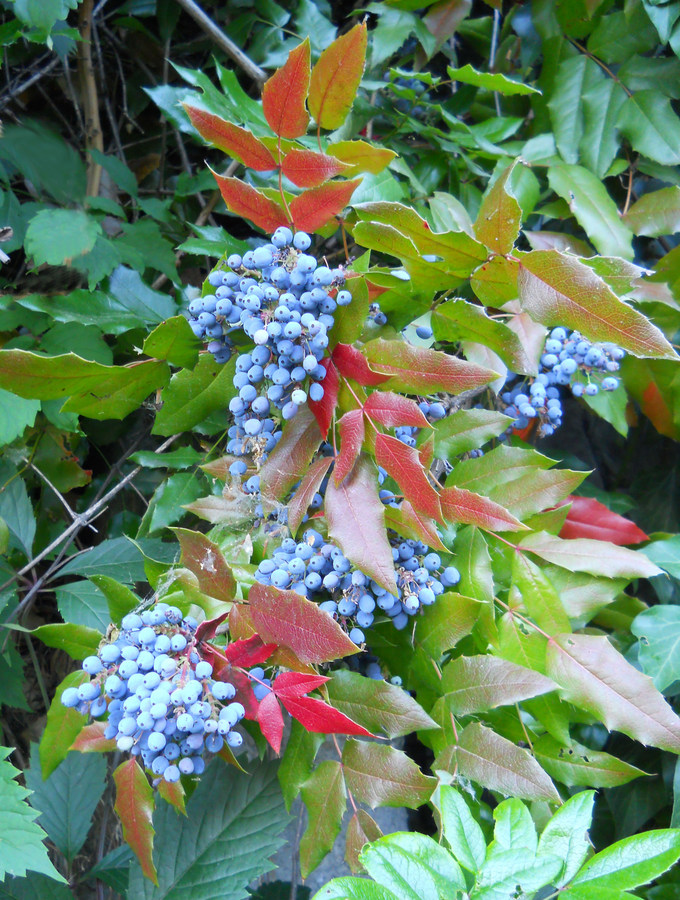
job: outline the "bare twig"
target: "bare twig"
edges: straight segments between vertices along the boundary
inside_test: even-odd
[[[81,39],[78,45],[78,68],[80,80],[85,124],[86,150],[96,149],[103,153],[103,137],[99,114],[99,101],[92,54],[92,30],[93,0],[83,0],[79,10],[79,31]],[[98,197],[103,167],[88,155],[87,168],[87,196]]]
[[[214,42],[256,82],[262,84],[267,78],[266,73],[245,54],[211,19],[194,0],[176,0],[179,4],[211,38]]]
[[[21,83],[14,85],[10,82],[7,89],[0,97],[0,109],[4,108],[10,102],[37,82],[54,69],[59,64],[59,59],[56,55],[48,60],[49,61]],[[39,62],[51,56],[51,53],[40,58]]]

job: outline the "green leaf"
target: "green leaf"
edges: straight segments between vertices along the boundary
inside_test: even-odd
[[[386,888],[364,878],[346,876],[333,879],[329,882],[315,894],[312,900],[401,900]]]
[[[450,459],[472,449],[478,448],[507,429],[511,423],[511,419],[496,411],[481,409],[471,409],[467,410],[457,410],[443,419],[434,423],[435,456],[444,459]]]
[[[32,547],[36,529],[36,523],[32,506],[23,479],[19,477],[14,467],[7,462],[0,462],[0,515],[28,558],[32,556]]]
[[[620,142],[616,125],[619,112],[626,99],[626,93],[614,79],[605,78],[585,88],[582,98],[584,121],[584,129],[579,148],[581,162],[600,179],[605,177],[619,150]]]
[[[22,435],[26,427],[33,425],[37,414],[40,408],[40,402],[19,397],[15,394],[4,390],[0,390],[0,446],[12,443],[18,437]]]
[[[424,866],[419,859],[414,859],[400,848],[384,844],[384,838],[365,848],[360,855],[360,860],[370,877],[387,888],[401,900],[440,900],[437,885],[428,867]]]
[[[536,854],[538,840],[535,826],[526,805],[517,798],[512,798],[503,801],[494,809],[493,816],[495,821],[494,834],[494,841],[489,850],[490,855],[493,848],[512,849],[524,848],[532,855]]]
[[[128,887],[130,865],[133,858],[132,850],[124,843],[107,854],[82,876],[82,880],[100,880],[111,887],[120,894],[125,895]]]
[[[539,839],[538,848],[538,855],[548,854],[555,855],[563,860],[563,867],[556,885],[561,886],[569,882],[586,858],[591,846],[588,836],[590,826],[595,795],[594,791],[582,791],[567,800],[548,822]]]
[[[567,163],[576,164],[579,158],[579,144],[583,135],[583,114],[581,104],[581,98],[583,91],[601,79],[597,64],[583,53],[561,60],[557,70],[553,92],[548,104],[556,145],[562,157]]]
[[[577,873],[571,882],[573,886],[582,885],[587,886],[588,890],[605,889],[625,890],[637,887],[656,878],[671,867],[680,857],[680,829],[659,829],[632,836],[619,841],[592,857]]]
[[[105,788],[106,762],[100,754],[83,754],[73,751],[69,753],[64,761],[48,779],[43,781],[38,761],[37,745],[31,745],[31,767],[25,772],[26,785],[32,792],[29,799],[31,806],[40,813],[38,822],[49,838],[70,864],[84,845],[92,822],[92,816]]]
[[[421,645],[428,655],[437,660],[448,650],[452,649],[461,639],[471,632],[480,615],[483,601],[449,591],[439,596],[436,603],[423,609],[416,622],[416,642]]]
[[[447,73],[453,81],[472,85],[507,96],[537,93],[541,94],[538,89],[510,79],[504,75],[499,73],[492,74],[475,70],[471,65],[467,64],[459,68],[448,66]]]
[[[312,774],[313,763],[317,752],[324,739],[322,735],[309,732],[294,718],[291,723],[291,731],[278,771],[278,777],[286,806],[289,812],[293,802],[299,794],[302,786]]]
[[[680,230],[680,187],[676,185],[646,193],[630,207],[624,218],[628,225],[639,235],[655,237],[674,234]]]
[[[62,650],[70,655],[73,659],[80,660],[84,659],[88,656],[95,654],[102,639],[102,633],[92,628],[77,624],[48,623],[34,629],[31,633],[48,646]]]
[[[124,616],[136,608],[139,604],[139,598],[128,588],[107,575],[90,575],[89,579],[106,598],[108,610],[108,621],[118,625]]]
[[[523,893],[532,893],[540,888],[552,883],[563,863],[557,856],[543,856],[539,858],[533,858],[524,851],[517,849],[508,849],[489,855],[477,878],[475,896],[482,900],[501,900],[514,894],[519,886]]]
[[[130,455],[129,459],[146,468],[188,469],[198,465],[205,461],[205,454],[190,447],[185,447],[164,453],[157,453],[153,451],[138,451]]]
[[[125,537],[119,537],[103,541],[95,547],[73,556],[60,570],[60,575],[75,574],[87,577],[100,574],[115,577],[118,581],[130,584],[145,580],[143,553],[164,562],[175,562],[176,548],[173,544],[165,544],[157,540],[141,540],[138,545]]]
[[[391,747],[350,739],[343,746],[342,760],[347,787],[358,800],[374,808],[378,806],[406,806],[414,809],[426,802],[430,797],[436,785],[436,779],[423,775],[418,766],[401,751]]]
[[[158,887],[143,877],[139,863],[133,862],[130,873],[129,896],[141,900],[181,900],[190,896],[194,900],[239,900],[248,896],[246,885],[275,866],[268,859],[281,845],[280,833],[288,821],[276,779],[276,764],[262,763],[250,774],[244,774],[216,759],[206,770],[187,804],[187,817],[180,817],[168,803],[159,804],[154,815],[155,840],[154,859],[158,875]]]
[[[66,205],[84,200],[86,190],[86,169],[78,151],[53,131],[35,121],[22,117],[21,125],[6,125],[3,130],[0,158],[8,161],[22,173],[41,194],[44,190],[59,203]],[[28,0],[38,8],[42,0]]]
[[[346,808],[346,792],[342,764],[336,760],[324,760],[314,771],[301,788],[301,795],[308,814],[308,822],[307,827],[300,841],[300,856],[301,876],[306,879],[332,848],[341,829],[342,821]]]
[[[193,368],[198,360],[198,352],[202,345],[192,332],[187,320],[184,316],[175,316],[156,327],[145,340],[143,346],[144,353],[151,357],[165,360],[174,366],[188,368]]]
[[[651,679],[637,670],[620,655],[605,637],[581,634],[555,636],[550,639],[547,652],[547,674],[560,685],[566,699],[597,716],[610,729],[616,729],[643,743],[680,753],[680,720],[653,685]]]
[[[632,260],[633,256],[632,243],[633,234],[629,227],[622,221],[615,204],[598,176],[581,166],[561,165],[548,168],[548,180],[551,187],[557,194],[567,201],[573,214],[599,252],[606,256],[616,256]]]
[[[649,559],[673,577],[680,579],[680,535],[675,535],[669,538],[652,542],[645,547],[644,552]]]
[[[215,411],[226,409],[235,391],[232,382],[235,370],[235,357],[223,365],[214,362],[213,356],[208,353],[200,354],[199,362],[192,371],[184,369],[172,376],[169,385],[163,390],[161,397],[163,404],[156,417],[152,433],[166,436],[201,425]],[[219,425],[214,431],[223,429]]]
[[[124,266],[120,266],[114,271],[109,280],[108,290],[112,297],[125,309],[137,317],[140,322],[149,325],[157,325],[175,315],[176,311],[176,306],[169,294],[156,291],[146,285],[138,272]]]
[[[617,117],[617,126],[636,151],[659,163],[666,165],[678,165],[680,161],[680,122],[672,107],[669,99],[656,90],[645,90],[637,92],[628,98],[622,106]]]
[[[680,678],[680,607],[673,605],[658,605],[638,615],[631,626],[631,632],[639,638],[638,649],[638,658],[643,672],[653,678],[654,684],[662,692]]]
[[[513,163],[503,171],[493,183],[483,198],[474,228],[477,239],[491,250],[501,254],[509,254],[518,238],[522,217],[522,211],[510,183],[516,164]]]
[[[64,621],[72,624],[85,626],[90,629],[94,629],[104,634],[111,620],[105,598],[99,588],[88,581],[82,580],[65,584],[55,588],[58,610]]]
[[[603,751],[595,751],[574,741],[563,744],[550,735],[546,734],[535,740],[533,746],[534,755],[539,763],[552,778],[568,786],[594,787],[598,788],[619,786],[647,773]]]
[[[26,232],[25,243],[27,253],[31,255],[36,266],[44,264],[61,265],[70,263],[73,259],[86,253],[92,249],[98,236],[102,234],[101,227],[95,219],[81,210],[65,209],[44,209],[37,213],[30,221]]]
[[[10,641],[0,655],[0,706],[8,706],[26,710],[30,710],[24,691],[26,684],[23,665],[24,661],[14,642]]]
[[[525,607],[529,614],[540,628],[549,634],[568,633],[571,629],[570,623],[557,591],[544,572],[522,553],[515,553],[512,562],[512,577],[513,583],[520,592]]]
[[[403,689],[385,681],[370,679],[359,674],[344,670],[338,670],[327,685],[330,704],[373,733],[381,732],[391,739],[422,729],[437,728],[436,724],[419,704]]]
[[[465,890],[466,883],[461,869],[448,851],[429,837],[416,833],[398,832],[383,837],[373,842],[361,854],[361,860],[372,877],[389,887],[391,882],[385,876],[385,868],[391,867],[393,876],[405,878],[417,891],[417,896],[423,897],[416,880],[424,872],[427,876],[427,885],[432,881],[441,898],[450,895],[451,890]],[[410,881],[410,873],[414,871],[414,880]]]
[[[0,807],[2,811],[2,830],[0,834],[0,876],[4,880],[7,875],[16,876],[24,876],[27,871],[42,873],[59,882],[67,883],[50,862],[44,843],[45,831],[35,822],[36,814],[26,801],[29,791],[14,780],[21,773],[7,759],[11,752],[11,748],[1,747],[0,752]]]
[[[441,691],[447,702],[447,707],[456,715],[467,715],[514,703],[552,691],[557,687],[551,680],[538,672],[489,655],[459,656],[447,663],[442,670]]]
[[[0,885],[0,900],[43,900],[48,897],[52,900],[73,900],[73,893],[66,884],[57,883],[51,878],[35,872],[31,872],[24,878],[8,877]]]
[[[176,523],[186,515],[187,511],[184,507],[199,499],[206,491],[204,479],[200,477],[201,473],[180,472],[171,475],[163,481],[153,494],[141,523],[138,535],[145,536],[162,530]]]
[[[642,315],[621,301],[590,267],[573,257],[569,257],[555,250],[530,251],[522,257],[519,278],[520,300],[523,308],[537,321],[550,326],[558,321],[568,327],[582,330],[591,340],[614,341],[635,356],[676,359],[674,352],[661,332]]]
[[[115,184],[131,196],[136,197],[138,193],[137,186],[137,181],[135,176],[131,169],[116,156],[107,156],[99,150],[93,148],[88,151],[96,163],[102,166],[109,175]]]
[[[451,849],[453,855],[463,868],[471,872],[478,872],[483,864],[486,853],[486,843],[482,830],[472,815],[468,806],[460,793],[448,785],[441,785],[438,793],[432,800],[439,814],[442,834]]]
[[[611,578],[618,577],[632,578],[639,577],[650,577],[660,574],[660,570],[642,553],[619,546],[606,541],[584,538],[566,540],[544,532],[539,532],[522,537],[519,550],[528,551],[551,563],[573,571],[579,571]]]
[[[68,294],[59,296],[59,301],[55,304],[55,297],[35,294],[19,297],[16,302],[25,309],[47,313],[58,323],[77,323],[88,326],[97,326],[103,333],[117,335],[146,324],[145,320],[107,293],[100,291],[77,290]]]

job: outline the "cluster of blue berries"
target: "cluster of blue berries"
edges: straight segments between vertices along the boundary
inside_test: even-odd
[[[339,548],[326,540],[315,529],[307,529],[299,543],[292,538],[285,538],[272,557],[261,561],[255,573],[255,579],[262,584],[295,591],[313,601],[348,627],[350,639],[359,645],[365,642],[364,628],[372,626],[376,615],[383,613],[390,618],[397,629],[403,629],[420,608],[433,604],[438,596],[461,580],[458,570],[452,566],[443,566],[440,556],[420,541],[399,539],[396,535],[391,535],[392,551],[398,590],[395,596],[352,565]]]
[[[517,380],[513,374],[500,398],[505,405],[504,412],[515,420],[508,433],[514,429],[523,430],[535,419],[539,422],[537,432],[540,437],[550,436],[562,423],[563,409],[560,389],[568,387],[575,397],[598,395],[600,390],[611,391],[618,389],[619,379],[610,374],[619,370],[621,360],[626,353],[623,349],[610,342],[593,343],[587,340],[577,331],[568,332],[564,327],[555,327],[546,340],[540,362],[539,374],[532,380]]]
[[[88,656],[81,666],[92,678],[79,687],[65,688],[61,698],[63,704],[97,718],[109,713],[105,737],[115,739],[119,750],[138,756],[153,775],[168,782],[177,782],[181,775],[199,775],[204,771],[206,755],[219,753],[225,743],[231,748],[240,748],[244,738],[234,728],[245,715],[243,704],[232,701],[237,692],[232,684],[213,679],[213,666],[200,658],[195,648],[196,620],[184,616],[179,609],[163,603],[158,604],[140,614],[130,613],[123,618],[120,629],[101,645],[96,656]]]

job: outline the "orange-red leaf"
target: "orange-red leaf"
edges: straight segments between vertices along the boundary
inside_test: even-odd
[[[340,373],[364,386],[374,386],[387,381],[389,377],[373,372],[370,368],[364,355],[356,348],[348,344],[340,343],[333,349],[332,358],[334,363]]]
[[[193,125],[205,140],[241,162],[245,165],[257,171],[266,171],[276,168],[276,162],[266,146],[248,130],[235,125],[218,116],[186,103],[184,107]]]
[[[287,422],[283,430],[283,434],[277,445],[267,458],[260,471],[260,481],[262,494],[269,500],[280,501],[307,470],[323,439],[328,427],[322,434],[314,416],[319,420],[314,406],[310,401],[309,405],[314,417],[306,407],[301,408],[295,417]]]
[[[119,765],[113,774],[116,790],[115,810],[121,822],[123,830],[123,837],[137,857],[145,876],[158,886],[157,874],[152,857],[154,830],[152,820],[154,805],[153,790],[145,774],[135,758],[132,757]]]
[[[445,516],[450,522],[475,525],[487,531],[509,531],[526,530],[526,527],[501,505],[485,497],[468,490],[452,486],[444,489],[441,493],[441,504]]]
[[[404,495],[411,503],[415,509],[443,523],[442,510],[437,492],[429,480],[420,462],[416,449],[408,446],[395,437],[378,433],[375,444],[376,460],[399,485]]]
[[[115,749],[116,745],[115,738],[108,739],[104,737],[104,732],[106,728],[106,722],[97,721],[85,726],[80,732],[75,740],[72,744],[70,749],[82,752],[107,752]]]
[[[234,599],[236,591],[236,580],[219,547],[202,533],[182,528],[174,528],[181,550],[181,563],[196,576],[199,588],[202,592],[221,601],[229,602]]]
[[[282,672],[274,681],[272,688],[279,698],[297,698],[319,687],[330,680],[328,677],[306,673],[292,672]]]
[[[290,52],[286,63],[271,76],[263,87],[262,95],[263,113],[269,125],[278,136],[285,138],[296,138],[305,134],[310,119],[305,106],[310,82],[310,49],[309,38]]]
[[[571,507],[559,535],[563,539],[586,538],[607,541],[621,546],[642,543],[650,538],[630,520],[609,510],[606,506],[593,498],[570,496],[566,502],[571,502]]]
[[[392,392],[382,391],[375,391],[368,398],[364,406],[364,411],[368,416],[386,427],[391,428],[402,426],[431,427],[417,403],[413,400]]]
[[[344,414],[338,424],[340,435],[340,451],[336,461],[333,476],[336,484],[340,484],[345,477],[350,473],[360,453],[364,438],[364,425],[363,414],[361,410],[351,410]]]
[[[273,643],[265,644],[259,635],[255,634],[248,638],[234,641],[228,644],[224,651],[224,657],[234,666],[249,668],[258,665],[268,659],[276,649],[277,645]]]
[[[292,200],[290,204],[290,209],[295,229],[310,232],[318,231],[331,220],[342,212],[349,203],[352,194],[362,179],[355,179],[350,181],[330,182],[319,187],[307,190]]]
[[[447,551],[438,534],[435,521],[414,510],[408,500],[403,500],[399,508],[387,506],[385,510],[386,525],[405,537],[421,541],[433,549]]]
[[[352,105],[364,69],[367,41],[367,33],[366,22],[355,25],[349,32],[338,38],[323,51],[312,71],[309,93],[309,108],[315,120],[322,127],[328,129],[336,129],[343,123]]]
[[[275,692],[268,692],[260,703],[258,708],[257,719],[263,735],[277,755],[280,750],[284,727],[284,721],[278,701]]]
[[[295,535],[309,506],[318,490],[333,460],[332,457],[323,457],[312,463],[288,505],[288,526],[292,534]]]
[[[226,205],[231,212],[249,219],[257,226],[269,234],[273,233],[278,227],[287,223],[287,215],[277,202],[272,200],[256,189],[234,177],[222,176],[212,171]]]
[[[318,699],[303,696],[298,698],[282,696],[281,701],[289,714],[299,721],[307,731],[326,734],[351,734],[367,736],[374,736],[369,731],[333,707]]]
[[[181,781],[173,782],[168,782],[161,778],[157,787],[158,792],[163,799],[170,804],[182,815],[186,815],[185,792]]]
[[[316,420],[323,439],[326,437],[336,408],[339,385],[338,371],[332,361],[327,357],[321,361],[321,365],[326,369],[326,376],[322,383],[324,394],[320,401],[308,400],[308,405]]]
[[[349,167],[335,157],[311,150],[294,148],[287,153],[282,164],[282,173],[297,186],[305,188],[317,187],[329,179],[345,171]]]

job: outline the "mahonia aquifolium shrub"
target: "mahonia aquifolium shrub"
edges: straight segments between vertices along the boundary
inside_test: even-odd
[[[243,736],[234,728],[246,713],[242,704],[233,700],[237,692],[232,684],[213,679],[213,666],[198,656],[195,637],[197,622],[173,606],[158,602],[153,608],[124,616],[120,628],[99,646],[98,654],[85,658],[81,666],[92,678],[77,688],[69,686],[62,694],[62,703],[94,718],[109,717],[104,737],[115,738],[119,750],[138,757],[153,775],[168,782],[177,782],[181,775],[199,775],[204,771],[206,758],[219,753],[225,744],[234,750],[243,744]],[[269,690],[260,668],[250,671],[251,678],[257,682],[255,694],[259,699]]]

